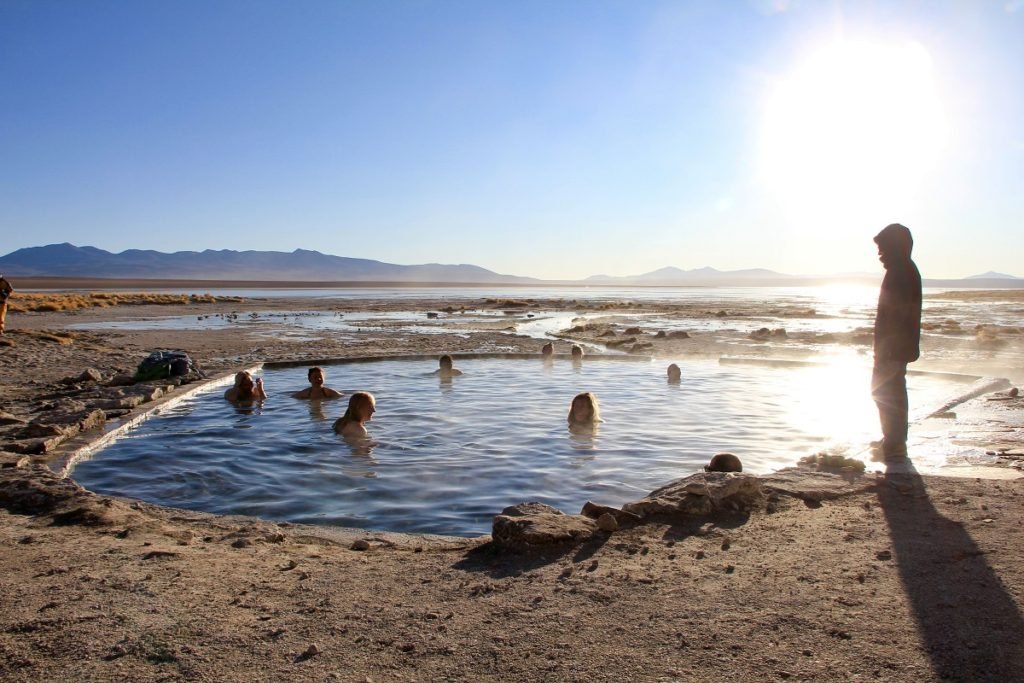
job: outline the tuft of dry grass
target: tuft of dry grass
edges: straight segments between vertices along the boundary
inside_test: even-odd
[[[109,292],[92,292],[87,294],[81,293],[18,293],[9,300],[9,311],[14,312],[53,312],[70,311],[82,309],[140,305],[166,305],[209,304],[221,302],[237,303],[244,300],[240,297],[215,296],[208,293],[204,294],[127,293]]]

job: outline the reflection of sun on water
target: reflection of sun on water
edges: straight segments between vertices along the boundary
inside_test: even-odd
[[[790,420],[794,427],[802,431],[827,435],[828,442],[842,444],[863,442],[875,438],[874,433],[878,431],[878,415],[870,394],[870,369],[865,367],[863,359],[851,358],[789,374],[788,382],[793,399]]]
[[[803,65],[777,84],[768,101],[764,125],[760,172],[766,184],[794,222],[803,227],[841,224],[858,225],[877,222],[906,211],[915,191],[933,165],[944,143],[946,124],[933,80],[930,56],[920,44],[886,45],[840,41],[810,56]]]

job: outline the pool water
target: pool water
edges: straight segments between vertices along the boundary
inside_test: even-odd
[[[295,400],[289,394],[306,386],[306,367],[267,369],[262,373],[269,398],[261,405],[239,408],[222,399],[223,386],[200,393],[160,412],[74,468],[72,476],[91,491],[133,497],[160,504],[215,513],[252,515],[271,520],[467,536],[489,533],[492,517],[508,505],[536,500],[575,514],[587,500],[615,506],[640,498],[661,485],[700,469],[716,451],[730,451],[740,455],[746,471],[761,473],[792,464],[799,458],[836,443],[863,443],[877,436],[877,415],[868,390],[870,368],[859,366],[777,368],[680,361],[684,379],[676,386],[665,381],[665,362],[589,358],[576,364],[567,359],[457,358],[463,375],[444,382],[434,375],[435,359],[348,363],[326,366],[327,384],[346,393],[366,390],[376,395],[377,412],[367,426],[373,441],[353,446],[334,433],[331,425],[344,411],[348,399],[314,402]],[[941,377],[914,376],[908,379],[915,415],[936,407],[963,388]],[[572,396],[583,390],[598,394],[603,420],[593,434],[574,434],[567,429],[566,416]]]

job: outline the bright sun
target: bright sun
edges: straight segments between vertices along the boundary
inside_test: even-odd
[[[759,175],[795,228],[827,224],[835,228],[863,229],[864,224],[898,221],[911,207],[915,193],[926,173],[934,166],[945,139],[944,113],[933,83],[931,58],[920,44],[889,45],[841,42],[815,53],[801,67],[776,84],[768,99],[764,124]]]

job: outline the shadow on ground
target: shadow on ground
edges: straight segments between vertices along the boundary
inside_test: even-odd
[[[1024,620],[1013,598],[963,525],[941,515],[933,505],[924,482],[912,465],[889,469],[878,495],[891,535],[896,562],[922,641],[937,677],[951,681],[1024,681]]]

